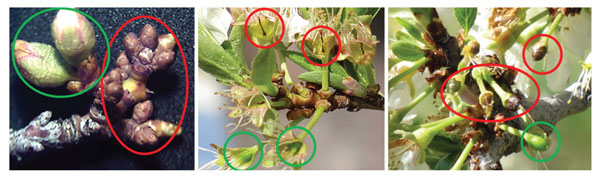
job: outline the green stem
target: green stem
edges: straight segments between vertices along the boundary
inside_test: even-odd
[[[392,115],[390,118],[390,122],[400,122],[410,110],[411,110],[419,103],[428,95],[433,92],[434,88],[434,86],[430,86],[423,92],[416,97],[410,103],[399,110],[392,113]]]
[[[475,138],[471,138],[466,146],[460,155],[458,159],[450,170],[460,170],[466,159],[473,147],[476,141],[476,139]]]
[[[395,76],[391,79],[388,82],[388,89],[390,89],[394,86],[396,85],[407,76],[413,73],[428,61],[429,61],[429,58],[425,58],[425,57],[414,62],[414,65],[401,73]]]
[[[376,84],[375,83],[375,75],[374,66],[373,68],[372,64],[370,64],[366,66],[365,67],[367,75],[368,87],[369,88],[374,88]]]
[[[492,77],[489,72],[485,69],[480,69],[481,71],[481,75],[486,82],[491,86],[496,93],[501,98],[502,104],[505,108],[506,107],[506,103],[508,99],[512,96],[512,93],[506,92]]]
[[[284,82],[288,85],[294,84],[293,83],[293,81],[289,73],[286,63],[286,58],[281,51],[282,50],[277,50],[279,55],[280,63],[281,68],[284,73]]]
[[[328,91],[329,83],[329,66],[323,66],[322,69],[322,86],[321,90],[324,91]],[[328,62],[327,59],[329,57],[324,57],[326,58],[321,59],[323,64],[327,63]]]
[[[325,106],[318,106],[316,110],[311,118],[310,122],[307,124],[305,128],[310,131],[315,125],[318,121],[325,110]],[[305,132],[302,132],[299,136],[299,138],[298,139],[303,141],[307,135],[309,133]]]
[[[286,108],[292,104],[290,100],[288,99],[290,98],[282,98],[280,99],[279,99],[275,101],[269,101],[270,106],[274,108]]]
[[[463,118],[459,116],[456,115],[451,117],[436,121],[433,126],[425,128],[420,128],[417,130],[413,132],[413,134],[420,148],[425,149],[431,142],[433,138],[438,132],[442,130],[446,127],[458,122],[466,119]]]

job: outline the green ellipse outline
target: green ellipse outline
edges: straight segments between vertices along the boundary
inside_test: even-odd
[[[261,162],[263,158],[264,153],[263,149],[263,145],[259,138],[255,135],[249,132],[245,131],[241,131],[233,134],[226,140],[224,145],[223,146],[223,156],[226,163],[229,167],[235,170],[240,170],[240,169],[233,167],[228,160],[226,154],[227,145],[232,138],[238,135],[244,134],[249,135],[255,139],[258,143],[260,150],[260,157],[258,161],[255,165],[250,168],[242,170],[253,170],[258,167],[258,166]]]
[[[299,126],[291,126],[282,131],[278,137],[276,141],[276,152],[280,160],[286,164],[287,165],[293,167],[300,167],[305,165],[309,163],[314,157],[316,152],[317,144],[314,136],[309,130],[303,127]],[[308,160],[303,163],[299,164],[292,164],[288,162],[283,159],[279,150],[279,143],[281,138],[284,133],[293,129],[299,129],[304,131],[308,133],[313,141],[313,152],[309,158]]]
[[[561,137],[556,127],[549,123],[544,121],[537,121],[529,125],[524,129],[520,139],[520,145],[522,150],[527,157],[533,161],[538,162],[545,162],[550,160],[554,158],[558,153],[560,149],[561,145]],[[555,131],[558,138],[558,145],[555,152],[549,157],[545,159],[536,159],[530,156],[525,150],[523,140],[524,140],[524,136],[528,129],[537,124],[542,124],[550,126],[554,131],[554,133]]]
[[[11,46],[11,59],[13,63],[13,66],[17,74],[24,84],[37,93],[47,97],[54,98],[69,98],[73,97],[78,96],[88,91],[98,84],[103,76],[104,76],[108,68],[110,61],[110,49],[109,40],[104,30],[100,24],[96,20],[86,13],[76,9],[70,8],[61,7],[59,8],[51,8],[45,9],[36,13],[25,20],[16,33]],[[25,78],[21,75],[16,63],[14,54],[15,46],[16,41],[21,31],[28,22],[37,16],[44,13],[51,11],[55,11],[56,10],[68,10],[76,12],[81,14],[93,21],[96,26],[98,26],[104,37],[106,42],[107,48],[107,52],[105,56],[106,60],[106,65],[105,63],[104,69],[101,74],[95,82],[91,85],[85,89],[79,92],[67,95],[58,95],[46,93],[37,89],[27,82]]]

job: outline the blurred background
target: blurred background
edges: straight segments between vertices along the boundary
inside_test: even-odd
[[[384,129],[384,111],[379,111],[363,109],[358,112],[349,112],[344,109],[340,109],[332,112],[324,113],[320,120],[311,131],[314,135],[317,143],[317,151],[313,160],[301,168],[307,170],[384,170],[384,153],[385,147],[384,136],[386,136]],[[198,147],[214,150],[208,145],[213,144],[222,146],[230,135],[226,133],[229,129],[224,128],[226,124],[238,121],[227,117],[228,111],[223,104],[234,105],[226,98],[214,94],[230,88],[216,81],[214,77],[200,69],[198,73],[198,93],[197,99],[198,115]],[[384,16],[385,10],[381,9],[371,24],[372,34],[376,36],[378,41],[375,58],[373,62],[376,73],[376,81],[383,90],[384,86]],[[256,145],[256,141],[248,135],[242,135],[234,137],[227,147],[236,147]],[[198,167],[216,159],[215,155],[209,152],[198,150]],[[244,51],[249,65],[258,50],[244,38]],[[306,71],[288,60],[287,64],[291,76],[296,84],[299,80],[294,76]],[[288,123],[285,117],[287,110],[279,111],[283,126]],[[307,137],[306,141],[309,155],[313,152],[311,140]],[[299,126],[305,126],[310,120],[306,119]],[[296,134],[302,130],[292,130]],[[290,48],[295,48],[294,44]],[[224,108],[219,111],[219,107]],[[261,167],[256,169],[265,169]]]

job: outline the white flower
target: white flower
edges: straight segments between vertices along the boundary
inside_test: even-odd
[[[301,17],[298,12],[297,8],[283,8],[279,11],[282,16],[285,24],[285,29],[286,31],[282,40],[282,42],[285,46],[289,46],[290,44],[295,42],[308,31],[309,27],[309,21]]]
[[[231,14],[224,8],[200,8],[198,11],[199,19],[199,23],[205,27],[209,31],[210,31],[217,43],[220,44],[227,40],[228,40],[228,32],[229,28],[233,21]]]

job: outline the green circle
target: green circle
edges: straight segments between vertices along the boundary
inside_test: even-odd
[[[521,136],[520,141],[520,145],[522,149],[522,150],[527,157],[533,161],[538,162],[545,162],[550,160],[556,156],[560,149],[561,145],[561,137],[556,127],[551,124],[547,122],[541,121],[537,121],[527,126],[524,130]],[[536,159],[532,157],[525,151],[523,140],[524,140],[524,136],[528,129],[537,124],[542,124],[550,126],[556,133],[556,134],[558,138],[558,145],[556,150],[553,155],[545,159]]]
[[[108,68],[110,61],[110,49],[109,40],[105,32],[100,24],[93,18],[84,12],[76,9],[70,8],[48,8],[36,13],[28,18],[19,28],[17,32],[11,45],[11,59],[13,63],[14,68],[17,74],[24,84],[34,91],[42,95],[53,98],[69,98],[73,97],[78,96],[88,91],[98,84],[103,76],[104,76]],[[85,89],[79,92],[67,95],[58,95],[46,93],[41,91],[29,84],[21,74],[16,64],[14,53],[15,48],[15,43],[21,31],[28,22],[37,16],[44,13],[51,11],[55,11],[56,10],[68,10],[73,11],[79,13],[83,15],[94,22],[98,26],[104,37],[106,41],[107,49],[107,53],[105,57],[106,63],[102,72],[98,79],[91,85]]]
[[[249,135],[255,139],[258,143],[260,150],[260,156],[259,161],[252,167],[244,170],[253,170],[258,167],[258,166],[261,162],[263,158],[263,146],[259,138],[255,135],[249,132],[245,131],[241,131],[233,134],[228,138],[223,146],[223,156],[226,163],[229,167],[235,170],[241,170],[232,166],[228,160],[226,154],[227,145],[232,138],[238,135],[244,134]]]
[[[286,164],[287,165],[293,167],[299,167],[303,166],[307,164],[314,158],[316,151],[317,146],[315,145],[317,144],[314,136],[309,130],[303,127],[299,126],[293,126],[287,128],[281,132],[276,141],[276,152],[280,160]],[[288,162],[283,159],[279,150],[279,142],[283,134],[292,129],[299,129],[304,131],[308,133],[313,141],[313,152],[309,158],[308,160],[303,163],[299,164],[292,164]]]

